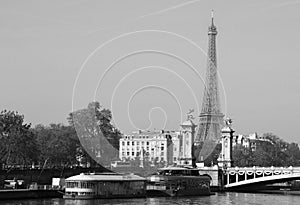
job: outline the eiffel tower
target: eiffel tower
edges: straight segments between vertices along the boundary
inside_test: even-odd
[[[200,117],[197,134],[194,141],[194,156],[197,161],[202,161],[209,156],[215,147],[221,135],[221,129],[223,124],[223,120],[224,116],[221,112],[220,102],[219,98],[218,81],[217,68],[216,45],[216,41],[217,29],[214,24],[214,20],[213,11],[212,12],[211,24],[208,29],[208,34],[209,40],[207,62],[206,79],[203,100],[202,105],[202,109],[199,117]]]

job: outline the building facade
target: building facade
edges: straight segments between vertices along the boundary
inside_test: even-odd
[[[252,149],[250,150],[255,151],[259,145],[265,142],[269,143],[273,143],[270,140],[259,136],[258,135],[257,133],[251,133],[253,134],[246,135],[242,135],[240,134],[233,137],[233,141],[232,142],[234,147],[238,145],[240,145],[247,148]]]
[[[174,131],[163,131],[165,130],[157,131],[146,131],[138,130],[140,131],[134,132],[130,135],[124,135],[120,140],[119,158],[124,161],[125,160],[135,160],[137,159],[143,161],[149,161],[153,163],[157,162],[158,163],[170,164],[174,163],[174,159],[176,162],[179,155],[179,133]]]
[[[192,165],[192,149],[194,138],[196,125],[191,121],[193,120],[189,119],[182,123],[179,131],[167,131],[163,130],[159,131],[144,131],[140,130],[129,135],[124,135],[120,140],[119,158],[123,161],[134,160],[144,161],[148,161],[153,164],[157,163],[161,163],[164,165],[172,165],[176,164],[181,165]]]

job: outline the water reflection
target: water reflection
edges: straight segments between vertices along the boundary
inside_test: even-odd
[[[183,205],[194,205],[198,204],[203,205],[241,205],[239,204],[248,205],[261,205],[259,204],[268,205],[299,205],[300,195],[286,195],[264,194],[240,193],[218,193],[211,196],[193,197],[183,198],[185,197],[172,198],[168,197],[152,198],[130,199],[113,199],[77,200],[51,199],[23,200],[0,201],[0,205],[47,205],[110,205],[147,205],[145,204],[154,205],[169,205],[174,204]]]

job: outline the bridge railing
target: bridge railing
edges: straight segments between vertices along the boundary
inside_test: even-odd
[[[228,184],[246,180],[253,179],[261,177],[264,177],[278,175],[283,175],[287,174],[291,175],[294,173],[300,173],[300,167],[291,167],[293,166],[287,167],[259,167],[253,166],[255,167],[232,167],[224,169],[224,171],[225,179],[224,177],[225,183],[223,183],[228,185]]]

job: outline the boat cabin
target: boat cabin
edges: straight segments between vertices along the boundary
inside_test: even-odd
[[[129,174],[105,173],[87,173],[89,174],[82,173],[82,174],[70,177],[66,179],[66,188],[64,198],[82,199],[87,198],[116,198],[139,197],[146,197],[146,192],[145,188],[146,184],[146,179],[137,175]]]
[[[172,176],[200,176],[199,172],[200,171],[194,168],[178,167],[173,167],[171,168],[164,168],[160,169],[157,173],[157,175]]]

